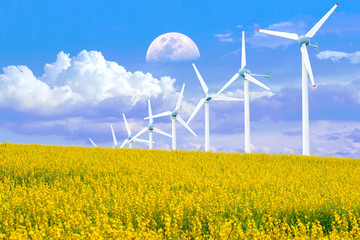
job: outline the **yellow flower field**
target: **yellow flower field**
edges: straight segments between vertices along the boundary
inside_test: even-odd
[[[311,157],[292,155],[247,154],[127,149],[117,149],[31,145],[21,145],[2,143],[0,147],[0,238],[7,239],[360,239],[360,159],[350,159]]]

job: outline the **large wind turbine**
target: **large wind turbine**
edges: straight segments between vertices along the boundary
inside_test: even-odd
[[[149,123],[148,127],[145,127],[137,133],[134,137],[135,138],[139,137],[142,134],[148,130],[149,132],[149,147],[150,151],[153,147],[152,146],[153,140],[152,142],[153,135],[152,137],[153,131],[155,132],[171,138],[172,137],[171,135],[166,133],[159,129],[154,127],[153,124],[153,119],[152,112],[151,108],[150,99],[148,99],[148,103],[149,119]]]
[[[176,120],[177,120],[189,131],[195,136],[197,136],[193,131],[185,122],[178,113],[178,112],[181,107],[181,106],[183,95],[185,84],[184,82],[175,108],[173,111],[168,111],[151,116],[154,118],[166,116],[171,116],[172,124],[172,149],[175,150],[176,150]],[[149,117],[147,117],[143,119],[149,119]]]
[[[128,135],[129,136],[125,139],[120,147],[121,148],[123,148],[127,143],[129,144],[129,148],[131,148],[133,147],[133,143],[134,141],[136,142],[140,142],[147,143],[150,141],[142,139],[135,137],[137,138],[133,137],[132,138],[131,131],[131,130],[129,126],[125,116],[123,112],[123,117],[125,124]],[[113,136],[115,136],[114,133]]]
[[[201,98],[198,104],[191,115],[186,124],[188,124],[199,110],[204,103],[205,105],[205,151],[209,151],[210,149],[210,139],[209,120],[209,104],[210,100],[221,101],[243,101],[243,99],[228,97],[223,96],[219,96],[218,97],[219,93],[215,94],[209,94],[208,92],[208,88],[202,77],[199,72],[194,63],[193,62],[193,66],[199,80],[205,94],[203,98]]]
[[[301,46],[302,64],[302,120],[303,142],[303,155],[310,155],[309,127],[309,114],[308,91],[308,73],[313,86],[315,88],[315,83],[310,63],[307,49],[308,45],[317,48],[317,46],[310,44],[310,38],[314,36],[319,29],[328,18],[331,15],[338,5],[337,2],[325,15],[309,32],[304,35],[298,36],[298,34],[266,30],[258,29],[258,32],[260,32],[290,39],[297,40]]]
[[[245,68],[246,64],[245,45],[245,39],[244,30],[242,33],[242,51],[241,68],[224,86],[217,94],[216,96],[222,92],[232,83],[238,78],[243,76],[244,84],[244,113],[245,135],[245,152],[249,153],[251,152],[250,131],[250,121],[249,98],[249,81],[254,83],[261,87],[265,88],[265,89],[269,90],[271,89],[253,77],[251,76],[262,76],[267,78],[271,78],[271,74],[269,73],[265,75],[256,74],[252,74],[250,70],[246,69]]]

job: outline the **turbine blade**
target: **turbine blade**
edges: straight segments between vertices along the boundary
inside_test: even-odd
[[[253,77],[246,73],[245,74],[245,79],[247,79],[247,80],[256,84],[261,87],[266,88],[264,89],[270,90],[270,88],[265,85]]]
[[[156,118],[160,117],[167,116],[171,115],[173,113],[170,111],[165,111],[167,112],[160,113],[152,116],[152,118]],[[149,119],[149,117],[145,117],[147,118],[143,118],[145,119]]]
[[[194,132],[185,122],[180,116],[181,115],[177,115],[176,119],[189,131],[195,136],[197,136]]]
[[[216,97],[221,93],[230,85],[241,75],[238,73],[236,73],[223,87],[215,96]]]
[[[148,130],[148,127],[146,127],[144,128],[137,133],[132,139],[133,140],[137,139],[137,137],[138,137],[142,134]]]
[[[118,146],[117,145],[117,141],[113,128],[112,124],[110,124],[113,138],[114,143],[114,147]]]
[[[205,102],[205,98],[202,98],[199,102],[195,109],[194,110],[190,117],[186,123],[186,124],[190,124],[189,123],[193,118],[197,112],[198,112],[201,107]]]
[[[259,76],[267,78],[270,80],[272,80],[272,76],[271,72],[267,72],[269,73],[261,74],[248,74],[251,76]]]
[[[319,29],[324,23],[328,18],[334,11],[338,5],[338,3],[337,3],[322,17],[324,18],[321,18],[319,22],[314,25],[314,26],[305,36],[309,38],[313,37]]]
[[[137,139],[132,140],[136,142],[149,143],[149,140],[147,140],[136,138]]]
[[[181,90],[179,97],[177,102],[176,107],[175,109],[178,110],[180,109],[182,101],[183,95],[185,84],[186,83],[184,83]]]
[[[90,137],[89,139],[91,143],[92,143],[94,147],[98,147],[97,146]]]
[[[123,112],[123,117],[125,124],[127,132],[129,136],[131,135],[131,131],[129,127],[128,123],[124,114]]]
[[[208,92],[208,88],[202,77],[199,72],[194,63],[192,64],[195,71],[200,82],[205,94],[209,93]]]
[[[307,48],[305,44],[303,44],[301,48],[302,57],[305,63],[306,68],[310,77],[310,79],[312,83],[313,87],[315,87],[315,84],[313,75],[310,62],[309,59]]]
[[[241,64],[241,68],[243,68],[246,66],[246,62],[245,47],[245,38],[244,31],[242,31],[242,57]]]
[[[213,100],[218,101],[244,101],[244,99],[237,98],[231,97],[221,96],[217,96],[219,97],[214,97]]]
[[[128,139],[125,139],[120,147],[120,148],[124,148],[122,147],[126,146],[124,145],[128,143]]]
[[[149,119],[149,123],[152,124],[153,122],[152,111],[150,101],[150,99],[148,99],[148,105]]]
[[[154,127],[153,130],[153,131],[168,137],[172,138],[173,137],[169,134],[159,129]]]
[[[278,31],[266,30],[258,29],[258,32],[260,32],[268,34],[277,36],[287,38],[289,39],[298,40],[299,36],[297,34],[293,33],[280,32]]]

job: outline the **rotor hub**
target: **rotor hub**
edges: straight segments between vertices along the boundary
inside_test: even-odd
[[[250,74],[251,74],[251,71],[247,69],[242,68],[241,70],[240,68],[238,72],[240,76],[245,77],[245,73]]]
[[[205,101],[209,102],[212,98],[212,97],[206,94],[204,96]]]
[[[171,114],[172,117],[176,118],[177,114],[178,116],[178,111],[176,110],[174,110]]]
[[[298,41],[300,45],[306,44],[307,47],[310,43],[310,39],[307,37],[303,35],[299,37]]]
[[[132,138],[132,136],[130,134],[128,137],[128,140],[131,140]]]
[[[151,124],[148,125],[148,130],[151,131],[153,130],[153,125]]]

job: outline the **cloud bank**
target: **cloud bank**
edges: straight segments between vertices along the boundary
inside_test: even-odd
[[[149,73],[144,73],[140,71],[130,72],[115,62],[105,60],[101,52],[83,50],[77,56],[71,57],[63,52],[58,53],[56,62],[44,65],[44,74],[40,77],[36,77],[28,67],[24,66],[10,66],[3,68],[3,74],[0,74],[0,108],[8,108],[19,111],[33,111],[47,113],[71,107],[75,105],[84,104],[90,104],[94,105],[111,98],[118,97],[124,98],[129,104],[134,105],[139,101],[143,101],[149,98],[161,95],[164,97],[169,96],[175,93],[174,84],[175,80],[167,76],[161,77],[159,81]]]

